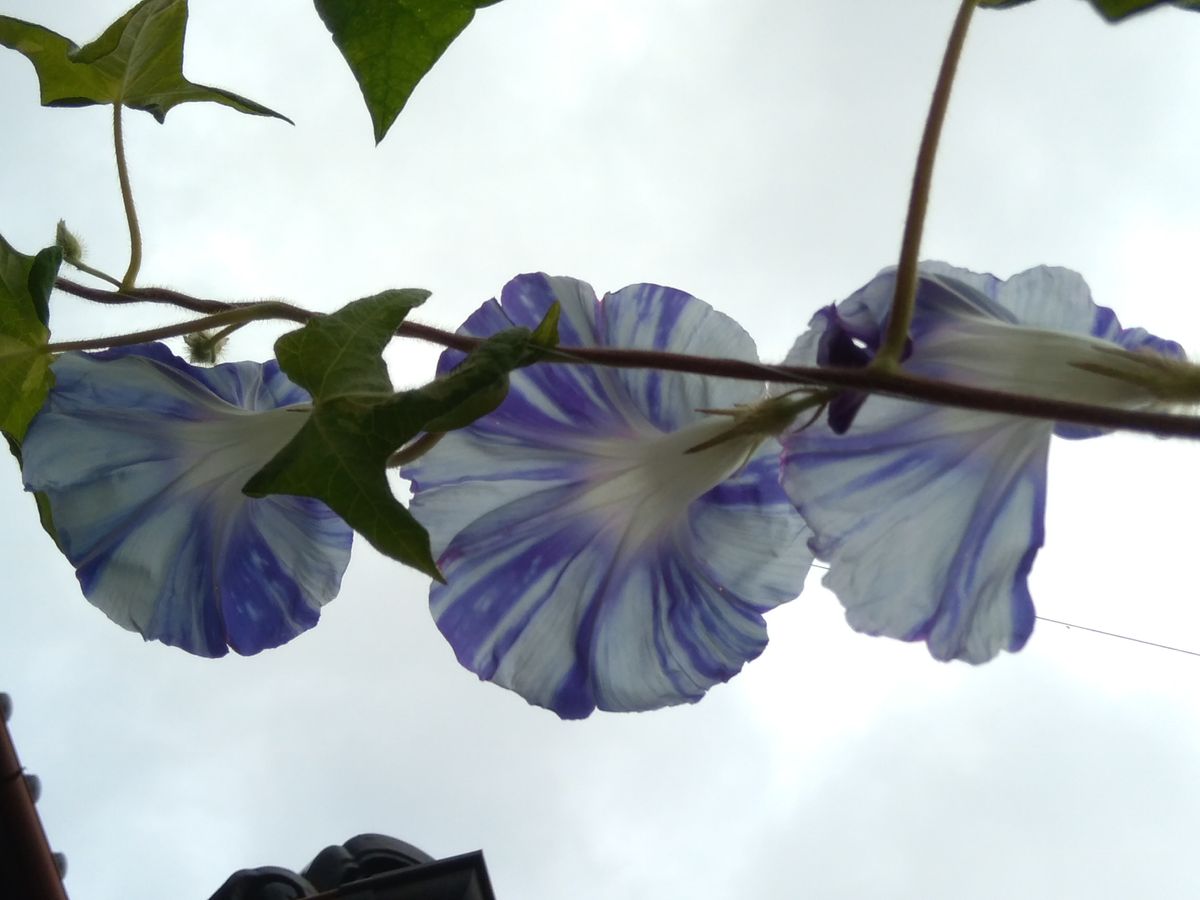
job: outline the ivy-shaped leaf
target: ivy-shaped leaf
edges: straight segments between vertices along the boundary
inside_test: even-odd
[[[16,444],[23,439],[29,423],[42,406],[54,380],[50,370],[50,355],[44,350],[49,338],[48,321],[48,297],[61,260],[61,252],[57,247],[47,248],[34,257],[18,253],[0,236],[0,430]]]
[[[189,82],[182,74],[184,37],[188,13],[187,0],[143,0],[113,23],[97,39],[80,48],[67,38],[36,24],[0,15],[0,44],[24,54],[36,68],[43,106],[74,106],[118,104],[147,111],[161,123],[170,109],[183,102],[207,101],[229,106],[241,112],[290,120],[268,108],[229,91]]]
[[[1117,22],[1134,14],[1146,11],[1156,6],[1169,5],[1187,10],[1200,11],[1200,0],[1089,0],[1094,8],[1104,17],[1111,22]],[[978,0],[981,7],[1002,9],[1022,5],[1033,0]]]
[[[476,9],[493,5],[501,0],[314,0],[315,7],[347,62],[358,83],[372,120],[376,144],[382,140],[417,85],[453,41],[471,21]]]
[[[275,346],[281,369],[313,395],[314,408],[306,424],[292,441],[245,485],[244,491],[253,497],[276,493],[314,497],[323,501],[381,552],[440,580],[441,576],[432,555],[427,532],[394,496],[386,478],[389,456],[422,431],[460,427],[496,407],[506,394],[508,371],[531,361],[539,351],[527,329],[514,329],[494,336],[450,373],[420,388],[394,393],[381,354],[408,311],[426,298],[424,291],[391,291],[353,302],[336,313],[314,319],[303,328],[280,337]]]

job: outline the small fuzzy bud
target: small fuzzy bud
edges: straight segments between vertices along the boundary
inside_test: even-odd
[[[202,365],[210,365],[215,364],[223,349],[228,337],[219,334],[221,332],[200,331],[183,336],[188,350],[189,358],[192,363]]]
[[[78,238],[69,230],[64,220],[59,219],[56,230],[56,244],[62,250],[64,260],[71,263],[81,262],[84,254],[82,245]]]

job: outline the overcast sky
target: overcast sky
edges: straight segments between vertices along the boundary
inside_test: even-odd
[[[1200,890],[1194,839],[1200,827],[1200,659],[1040,623],[1026,650],[979,668],[930,661],[924,647],[852,634],[814,571],[802,596],[769,615],[772,642],[760,659],[694,707],[565,723],[461,669],[427,613],[427,580],[358,546],[341,591],[312,632],[259,657],[200,660],[118,629],[82,598],[71,568],[40,530],[13,463],[0,479],[5,587],[0,613],[0,688],[14,694],[13,730],[23,762],[44,781],[39,809],[54,846],[69,856],[68,891],[79,900],[205,899],[234,869],[272,864],[299,869],[323,847],[368,830],[395,835],[438,857],[483,848],[500,900],[648,898],[1190,898]],[[453,328],[516,273],[537,270],[583,278],[602,291],[645,280],[686,289],[741,321],[767,358],[781,358],[816,307],[846,296],[895,259],[918,132],[957,0],[508,0],[484,11],[435,68],[378,149],[354,82],[311,6],[294,0],[193,0],[184,72],[287,113],[297,126],[196,103],[174,109],[163,125],[129,112],[126,139],[147,248],[141,281],[228,300],[278,296],[323,312],[390,286],[432,289],[421,319]],[[1194,271],[1200,228],[1200,16],[1167,9],[1109,28],[1080,0],[1043,0],[1014,10],[977,14],[946,128],[924,255],[1004,277],[1041,262],[1074,267],[1122,318],[1200,351],[1200,304]],[[1195,530],[1198,446],[1118,435],[1077,444],[1056,441],[1051,455],[1046,544],[1031,576],[1039,614],[1200,651]],[[25,253],[47,245],[61,216],[83,237],[94,265],[122,272],[128,243],[113,167],[107,109],[41,110],[30,63],[0,52],[0,233]],[[126,9],[114,0],[5,0],[2,12],[37,21],[83,44]],[[98,308],[58,295],[52,321],[59,338],[113,333],[175,320],[168,310]],[[398,386],[429,378],[436,350],[399,342],[388,355]],[[252,326],[231,340],[229,358],[265,359],[281,327]]]

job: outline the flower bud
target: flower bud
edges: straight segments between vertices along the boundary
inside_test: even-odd
[[[84,254],[82,245],[78,238],[67,228],[65,221],[60,219],[56,228],[56,245],[62,250],[64,261],[73,264],[82,261]]]
[[[212,365],[216,363],[222,352],[227,341],[227,336],[222,335],[221,332],[199,331],[184,336],[185,344],[188,350],[189,360],[192,364],[205,365]]]

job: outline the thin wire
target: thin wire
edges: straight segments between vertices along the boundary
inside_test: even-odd
[[[1200,651],[1193,650],[1164,644],[1114,632],[1068,622],[1044,616],[1036,615],[1037,620],[1059,625],[1071,629],[1077,629],[1100,635],[1132,642],[1143,645],[1193,656],[1200,657]],[[813,561],[812,568],[828,571],[830,567]]]
[[[1035,616],[1039,620],[1071,628],[1075,628],[1101,635],[1124,640],[1152,647],[1200,657],[1200,652],[1155,642],[1117,633],[1110,632],[1099,629],[1067,622],[1043,616]]]

